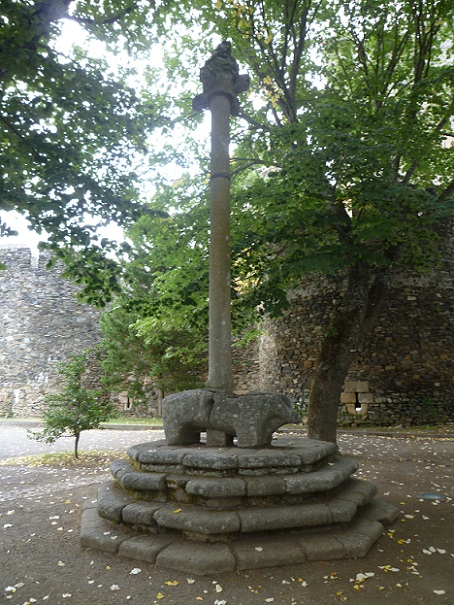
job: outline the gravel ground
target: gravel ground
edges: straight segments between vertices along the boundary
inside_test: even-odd
[[[60,466],[30,466],[11,457],[35,452],[35,442],[28,441],[24,427],[0,426],[0,543],[0,602],[21,605],[46,602],[50,605],[117,605],[129,603],[136,605],[259,605],[270,603],[277,605],[328,605],[345,602],[361,605],[382,605],[386,600],[396,605],[454,605],[454,493],[453,470],[454,439],[452,435],[443,437],[342,434],[338,440],[342,453],[354,456],[361,466],[356,475],[376,483],[380,498],[399,506],[401,517],[384,534],[365,559],[313,563],[209,577],[195,577],[104,553],[81,549],[79,542],[80,514],[84,501],[96,499],[96,485],[111,478],[107,459]],[[124,451],[131,445],[163,437],[159,431],[109,431],[88,432],[82,437],[81,450],[94,449]],[[72,451],[72,440],[62,439],[53,446],[43,446],[47,449]],[[429,501],[420,497],[424,494],[440,494],[439,499]]]

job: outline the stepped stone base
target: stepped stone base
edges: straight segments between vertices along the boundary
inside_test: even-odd
[[[200,575],[291,564],[309,561],[364,557],[384,530],[383,524],[392,523],[399,513],[394,506],[372,500],[376,492],[375,485],[351,477],[358,467],[355,461],[338,455],[333,444],[298,438],[291,440],[284,438],[265,448],[251,449],[232,447],[212,448],[202,444],[195,446],[168,446],[162,441],[133,446],[128,452],[129,460],[114,461],[111,467],[114,480],[99,487],[98,502],[85,508],[82,516],[81,543],[83,547],[117,553],[121,556]]]

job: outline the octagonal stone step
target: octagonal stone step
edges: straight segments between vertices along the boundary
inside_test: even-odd
[[[271,446],[259,449],[231,447],[219,448],[209,448],[202,444],[190,447],[184,446],[168,446],[164,440],[136,445],[127,450],[129,457],[140,465],[144,471],[216,475],[240,474],[249,475],[285,474],[297,472],[311,472],[316,466],[325,464],[337,453],[336,445],[332,443],[306,439],[296,439],[284,438]]]
[[[328,525],[349,522],[355,515],[358,509],[368,503],[375,494],[375,486],[363,481],[350,479],[338,489],[324,496],[323,502],[305,502],[297,504],[276,503],[271,506],[254,506],[220,510],[176,503],[168,503],[136,501],[115,482],[101,485],[98,491],[98,507],[99,515],[110,520],[140,527],[148,526],[152,531],[161,528],[206,535],[213,535],[245,533],[277,530],[286,528],[297,529],[302,527]]]
[[[238,499],[245,505],[248,498],[259,497],[264,498],[279,495],[289,495],[314,494],[331,490],[340,485],[350,477],[358,468],[356,461],[346,457],[338,456],[322,467],[309,473],[299,472],[287,474],[250,476],[239,475],[224,477],[214,477],[196,476],[170,473],[139,471],[127,461],[116,461],[111,464],[112,473],[119,483],[127,490],[144,494],[143,498],[166,500],[166,495],[173,501],[190,502],[193,495],[202,500],[219,499]]]
[[[215,574],[230,571],[262,568],[314,561],[365,557],[372,546],[385,530],[381,522],[391,523],[398,515],[398,508],[377,501],[366,505],[354,519],[348,524],[333,528],[319,528],[288,533],[278,532],[241,536],[237,539],[229,542],[197,542],[172,534],[159,534],[139,535],[99,516],[96,509],[92,506],[85,508],[82,515],[81,543],[84,548],[93,548],[184,572],[205,575]]]

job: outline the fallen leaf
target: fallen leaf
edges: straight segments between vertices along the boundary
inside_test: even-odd
[[[434,594],[437,594],[435,595],[441,596],[446,594],[446,591],[444,590],[433,590]]]
[[[164,595],[160,592],[159,592],[156,597],[158,599],[163,599],[164,597]]]
[[[360,583],[364,582],[368,579],[375,576],[375,573],[371,572],[368,572],[364,573],[358,573],[356,576],[355,580]]]
[[[140,573],[141,573],[142,570],[139,568],[134,568],[130,571],[130,575],[136,575]]]
[[[175,580],[176,581],[166,581],[165,584],[169,586],[176,586],[180,583],[179,582]]]

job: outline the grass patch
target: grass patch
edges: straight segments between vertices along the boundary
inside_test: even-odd
[[[116,418],[112,418],[102,423],[102,425],[141,425],[148,426],[153,425],[158,426],[162,426],[163,424],[162,418],[158,417],[145,417],[141,418],[133,417],[124,417],[120,416]],[[42,417],[0,417],[0,421],[14,421],[28,423],[42,423],[43,421]]]
[[[57,467],[80,467],[96,465],[105,466],[114,460],[121,458],[126,458],[125,451],[101,451],[95,450],[86,452],[79,452],[79,458],[75,458],[73,452],[63,452],[47,453],[18,457],[0,460],[0,466],[7,466],[14,465],[30,467],[50,466]]]
[[[163,424],[162,418],[156,417],[135,418],[123,417],[119,417],[108,420],[102,424],[117,425],[155,425],[162,426]]]

